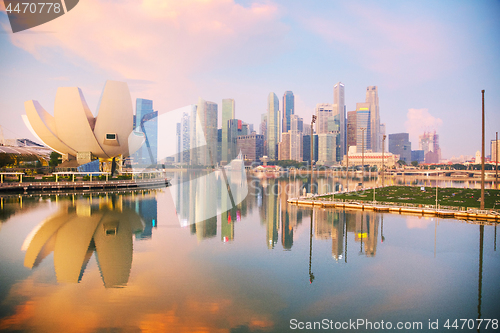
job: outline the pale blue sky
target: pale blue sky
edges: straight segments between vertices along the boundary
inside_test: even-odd
[[[356,102],[364,102],[366,86],[378,85],[381,121],[387,123],[387,134],[409,131],[414,139],[421,131],[437,129],[444,159],[463,154],[472,155],[480,148],[481,89],[486,89],[486,138],[488,143],[500,129],[500,1],[262,1],[160,1],[154,0],[117,2],[85,0],[64,16],[28,31],[12,34],[5,11],[0,12],[0,123],[7,138],[32,136],[21,121],[24,100],[36,99],[51,113],[58,86],[77,86],[81,88],[93,113],[106,79],[127,80],[133,97],[153,99],[155,108],[164,112],[197,102],[198,97],[221,104],[222,98],[234,98],[236,102],[236,117],[258,126],[261,114],[265,112],[268,92],[275,92],[281,100],[285,90],[292,90],[296,96],[296,112],[308,122],[316,103],[333,103],[333,85],[340,80],[345,86],[347,111],[354,110]],[[413,112],[422,122],[407,123],[408,109],[427,109]],[[412,139],[412,149],[418,149],[418,141]]]

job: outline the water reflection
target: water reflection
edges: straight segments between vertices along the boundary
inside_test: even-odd
[[[137,201],[137,212],[126,206],[122,200],[99,200],[92,204],[86,200],[81,200],[72,205],[65,205],[55,214],[40,223],[26,238],[22,249],[26,251],[24,262],[25,267],[32,269],[38,266],[49,254],[54,253],[54,268],[58,282],[66,282],[75,283],[80,282],[91,256],[95,253],[102,279],[106,288],[122,287],[127,284],[131,269],[133,253],[133,234],[138,239],[150,238],[152,223],[155,219],[155,209],[150,211],[153,201]],[[145,225],[138,212],[143,213],[148,220],[148,230],[145,231]]]
[[[67,199],[23,198],[22,207],[18,196],[4,201],[8,210],[0,234],[0,270],[6,277],[0,286],[0,330],[55,331],[74,325],[76,331],[124,330],[193,331],[289,331],[289,318],[348,320],[353,317],[366,318],[371,321],[408,319],[427,322],[428,318],[444,323],[447,318],[491,318],[498,313],[497,296],[500,290],[496,281],[500,265],[496,249],[493,226],[479,227],[458,221],[364,211],[350,211],[316,208],[304,208],[286,203],[288,196],[296,196],[307,183],[307,179],[248,179],[248,198],[233,205],[229,196],[223,199],[224,176],[200,179],[203,173],[178,173],[175,191],[164,190],[111,195],[68,195]],[[42,210],[45,204],[51,207],[49,216],[26,237],[34,223],[25,228],[18,218],[32,209]],[[3,272],[14,271],[18,260],[22,272],[11,276]],[[6,243],[17,235],[21,235],[19,243]],[[25,254],[18,250],[25,237]],[[39,215],[26,214],[26,220]],[[107,288],[124,287],[103,291],[102,284]],[[203,202],[202,195],[212,196]]]

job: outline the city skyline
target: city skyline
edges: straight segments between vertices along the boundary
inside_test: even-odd
[[[6,138],[33,138],[22,122],[23,102],[35,98],[52,114],[55,92],[59,86],[79,86],[85,94],[90,109],[95,117],[102,83],[109,78],[129,83],[133,102],[137,98],[152,99],[159,114],[196,102],[199,96],[219,103],[229,95],[238,105],[237,118],[257,126],[267,106],[265,96],[272,90],[279,96],[288,91],[295,93],[294,112],[308,123],[317,103],[334,103],[332,90],[336,82],[344,83],[346,112],[355,110],[356,103],[365,100],[364,91],[368,86],[377,86],[380,103],[380,123],[386,123],[386,134],[408,132],[415,146],[421,133],[437,130],[444,159],[462,155],[473,155],[481,146],[481,90],[486,89],[486,143],[493,139],[500,116],[496,109],[500,102],[500,79],[492,74],[500,70],[495,56],[500,48],[500,24],[496,18],[500,8],[499,2],[433,2],[388,4],[371,2],[362,4],[284,2],[215,1],[199,4],[168,2],[161,8],[152,3],[122,4],[95,1],[80,4],[67,15],[25,32],[11,34],[3,3],[0,4],[0,38],[3,78],[0,82],[0,122]],[[82,28],[87,31],[77,39],[72,37]],[[156,52],[142,52],[153,48]]]

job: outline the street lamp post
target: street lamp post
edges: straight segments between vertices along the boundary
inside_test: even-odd
[[[347,142],[347,148],[346,157],[347,161],[346,170],[346,185],[347,193],[349,190],[348,185],[349,173],[349,169],[348,171],[349,165],[349,145]],[[347,124],[347,129],[349,130],[351,128],[351,124]]]
[[[437,211],[438,207],[438,184],[439,176],[439,172],[437,172],[436,175],[436,202],[435,207],[437,208],[435,208]]]
[[[482,166],[481,173],[481,192],[480,209],[484,211],[484,194],[485,172],[485,126],[484,105],[484,96],[485,90],[482,90],[482,151],[481,162]]]
[[[364,130],[365,132],[366,128],[360,128],[362,132],[362,179],[363,189],[364,187]]]
[[[314,137],[313,124],[315,123],[316,119],[316,115],[314,115],[312,116],[311,125],[311,133],[310,137],[311,143],[310,157],[311,177],[311,187],[310,191],[312,195],[313,193],[313,166],[314,146]]]
[[[495,150],[496,151],[495,166],[495,171],[496,169],[495,176],[495,186],[498,190],[498,161],[499,157],[498,152],[498,144],[499,146],[498,137],[498,132],[496,132]]]
[[[385,169],[384,160],[384,155],[385,143],[386,135],[383,135],[382,154],[382,187],[384,187],[384,173]]]

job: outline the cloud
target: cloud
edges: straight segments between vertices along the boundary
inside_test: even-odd
[[[354,61],[359,65],[379,75],[381,74],[392,79],[387,81],[394,83],[394,79],[409,83],[409,77],[413,81],[426,81],[437,77],[454,66],[448,39],[446,37],[446,28],[441,22],[427,18],[425,20],[416,13],[405,16],[401,10],[384,10],[377,4],[372,6],[365,4],[347,3],[335,12],[340,13],[333,17],[323,17],[316,15],[303,15],[299,19],[306,28],[320,36],[334,47],[339,53],[347,56],[348,61]]]
[[[280,41],[288,28],[279,21],[278,8],[271,3],[260,4],[254,3],[247,7],[237,4],[232,0],[211,0],[163,1],[155,0],[116,2],[93,0],[85,0],[69,13],[43,25],[39,29],[56,31],[50,34],[10,34],[13,44],[29,52],[42,61],[49,62],[62,56],[79,67],[91,66],[109,72],[110,78],[156,82],[145,88],[152,99],[161,96],[160,109],[171,109],[194,102],[199,95],[197,83],[193,78],[201,72],[217,71],[227,67],[263,61],[271,54],[280,52]]]
[[[407,115],[407,120],[405,123],[405,127],[410,136],[410,140],[413,144],[412,149],[414,150],[418,149],[418,136],[423,134],[423,132],[437,131],[443,123],[442,119],[432,116],[425,107],[424,109],[409,109]]]

